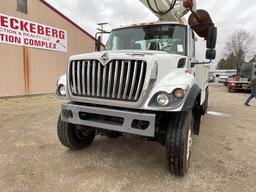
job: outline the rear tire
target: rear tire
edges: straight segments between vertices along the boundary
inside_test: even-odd
[[[110,139],[115,139],[121,136],[122,134],[120,132],[114,131],[106,131],[105,136],[106,134],[106,138],[107,137]]]
[[[205,115],[207,113],[209,102],[209,90],[207,86],[205,94],[205,100],[202,107],[201,115]],[[197,103],[198,107],[200,104],[201,103]]]
[[[193,115],[193,127],[192,131],[193,129],[193,134],[195,135],[199,135],[200,131],[201,123],[201,117],[202,117],[200,108],[196,107],[195,106],[192,113]]]
[[[193,126],[192,131],[193,129],[193,134],[198,135],[199,135],[200,132],[201,122],[202,115],[205,115],[207,113],[208,107],[208,99],[209,95],[208,88],[206,90],[205,100],[203,105],[201,107],[200,105],[200,101],[198,98],[196,101],[193,110],[192,108],[193,122]]]
[[[57,132],[59,140],[65,147],[75,150],[80,150],[90,145],[93,141],[95,137],[95,130],[92,128],[88,128],[84,126],[80,126],[76,125],[63,121],[62,122],[60,117],[59,116],[57,127]]]
[[[230,87],[228,88],[228,92],[233,93],[235,92],[235,89]]]
[[[193,116],[191,111],[187,112],[182,112],[175,114],[175,115],[174,119],[169,122],[166,138],[166,157],[168,164],[169,169],[171,173],[180,176],[184,176],[187,172],[190,166],[191,153],[192,147],[192,134],[193,120]]]

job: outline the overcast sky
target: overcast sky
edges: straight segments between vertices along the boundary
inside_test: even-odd
[[[110,25],[110,29],[127,24],[144,22],[157,21],[157,18],[140,3],[139,0],[45,0],[74,21],[94,36],[97,27],[97,23],[104,22],[108,22]],[[223,56],[225,43],[230,35],[235,31],[241,29],[245,29],[254,37],[256,33],[256,16],[255,12],[256,8],[256,4],[255,0],[211,0],[213,1],[205,0],[198,0],[197,5],[198,9],[204,9],[208,11],[218,28],[217,58],[216,62]],[[200,59],[204,59],[205,43],[202,39],[199,38],[197,54]]]

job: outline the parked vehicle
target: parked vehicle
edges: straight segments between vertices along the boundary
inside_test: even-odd
[[[228,90],[229,92],[244,91],[250,91],[250,86],[249,88],[250,81],[256,77],[256,63],[243,63],[240,68],[238,72],[238,75],[234,77],[234,80],[229,81],[228,84]]]
[[[226,86],[228,86],[228,76],[220,76],[218,79],[218,83],[222,83]]]
[[[249,81],[244,81],[238,80],[240,81],[229,81],[228,86],[228,90],[229,92],[244,91],[248,91],[250,90],[249,85]]]
[[[215,78],[214,75],[209,75],[208,80],[209,83],[215,82]]]
[[[208,13],[203,10],[195,10],[196,0],[173,1],[171,5],[164,0],[158,0],[155,5],[146,0],[139,0],[162,21],[155,23],[141,24],[116,28],[111,33],[105,51],[71,56],[69,62],[66,78],[66,91],[64,95],[57,86],[56,94],[58,98],[68,100],[62,106],[57,129],[59,140],[65,146],[72,149],[83,149],[92,143],[96,134],[105,135],[110,138],[115,138],[125,133],[143,136],[156,141],[166,147],[166,156],[170,172],[182,176],[186,174],[189,168],[192,148],[192,134],[198,135],[200,130],[201,116],[206,113],[208,105],[208,74],[210,61],[215,58],[216,54],[215,48],[217,35],[217,30],[214,26]],[[199,62],[195,57],[195,39],[194,32],[207,40],[206,58],[209,62]],[[189,25],[184,23],[181,18],[187,13],[188,9],[194,10],[189,19]],[[100,44],[98,39],[96,43],[97,51]],[[168,11],[161,12],[160,8]]]

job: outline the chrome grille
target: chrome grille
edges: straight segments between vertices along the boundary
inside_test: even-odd
[[[145,79],[147,66],[145,61],[141,60],[113,60],[109,62],[106,66],[102,65],[98,60],[78,60],[76,61],[71,61],[69,71],[69,83],[71,91],[73,96],[88,97],[95,97],[107,99],[112,99],[130,101],[134,102],[138,100],[142,91]]]

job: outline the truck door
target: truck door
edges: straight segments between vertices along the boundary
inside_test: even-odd
[[[197,83],[201,89],[201,102],[200,104],[202,105],[205,99],[206,93],[206,89],[208,86],[208,81],[209,71],[210,65],[205,65],[202,64],[198,65],[192,66],[192,70],[195,77],[195,79]],[[189,49],[190,54],[190,58],[191,62],[197,62],[198,60],[196,59],[195,48],[196,39],[193,31],[191,29],[190,32],[190,39],[189,43],[190,51]]]

